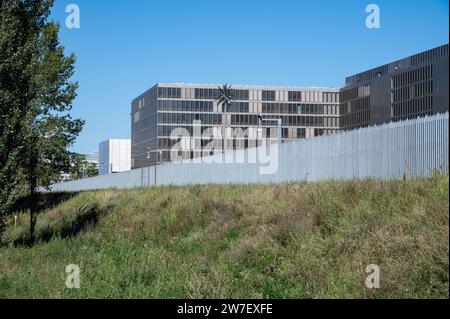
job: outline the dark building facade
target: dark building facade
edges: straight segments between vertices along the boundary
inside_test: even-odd
[[[347,130],[372,125],[447,112],[449,108],[448,88],[449,84],[448,44],[354,75],[347,78],[345,87],[340,90],[340,101],[341,129]]]

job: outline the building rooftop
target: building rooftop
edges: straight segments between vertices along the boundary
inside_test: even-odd
[[[316,91],[334,91],[338,92],[340,88],[330,87],[307,87],[285,86],[274,86],[252,85],[241,85],[229,84],[233,87],[231,88],[248,90],[252,89],[263,90],[293,90]],[[200,88],[216,88],[224,84],[202,83],[158,83],[157,86],[166,87],[179,87]]]
[[[380,74],[389,73],[395,70],[409,67],[411,63],[416,63],[420,64],[422,60],[427,61],[427,54],[431,57],[444,57],[448,56],[448,43],[407,57],[373,68],[360,73],[355,73],[345,78],[345,84],[339,87],[308,87],[286,86],[273,86],[251,85],[235,85],[231,84],[233,88],[245,90],[253,89],[260,90],[282,90],[305,91],[319,91],[338,92],[344,88],[369,78],[372,78]],[[215,88],[224,84],[202,83],[158,83],[145,92],[136,97],[133,101],[138,100],[156,86],[165,87],[202,88]],[[423,55],[426,59],[421,59]]]
[[[338,93],[340,90],[340,88],[334,87],[308,87],[286,86],[273,86],[251,85],[238,85],[227,83],[231,85],[233,89],[244,90],[285,90],[300,91],[321,92],[325,91]],[[187,88],[210,88],[214,89],[224,84],[202,83],[182,83],[175,82],[171,83],[158,83],[140,95],[133,99],[133,102],[141,98],[145,95],[151,90],[156,87],[164,87]]]
[[[365,71],[358,73],[353,74],[347,77],[345,81],[346,82],[345,86],[349,86],[365,82],[377,76],[381,76],[391,74],[401,70],[410,68],[412,66],[428,63],[433,60],[448,57],[448,51],[449,43],[443,45],[411,55],[383,65],[375,67]]]

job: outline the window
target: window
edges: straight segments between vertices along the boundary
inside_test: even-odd
[[[262,100],[265,101],[275,101],[275,91],[267,91],[263,90],[262,93]]]
[[[158,90],[158,97],[161,98],[181,98],[181,88],[173,88],[159,87]]]
[[[301,102],[302,100],[302,92],[298,91],[289,91],[288,94],[288,100],[292,102]]]
[[[249,91],[247,90],[234,90],[234,97],[232,97],[236,100],[249,100]]]

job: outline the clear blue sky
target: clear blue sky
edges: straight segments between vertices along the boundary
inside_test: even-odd
[[[441,0],[340,0],[289,1],[213,0],[170,1],[134,0],[56,0],[52,15],[62,26],[60,38],[68,53],[75,53],[77,59],[75,80],[79,81],[80,86],[72,114],[86,120],[86,125],[73,150],[78,152],[87,153],[98,149],[99,142],[109,138],[130,138],[130,104],[132,99],[158,82],[223,83],[265,85],[320,86],[341,86],[346,76],[447,43],[449,38],[449,2]],[[76,3],[81,9],[81,29],[68,29],[64,27],[66,17],[65,8],[70,3]],[[381,29],[367,29],[365,7],[371,3],[379,4],[381,11]]]

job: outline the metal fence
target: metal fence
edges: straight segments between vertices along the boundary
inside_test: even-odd
[[[261,174],[261,164],[241,163],[228,164],[222,163],[198,163],[194,160],[178,163],[170,163],[138,169],[127,172],[52,185],[52,191],[75,191],[110,188],[122,189],[166,185],[213,184],[277,183],[295,181],[316,181],[328,179],[337,179],[342,180],[358,178],[396,179],[405,176],[424,176],[436,169],[448,172],[448,133],[449,113],[393,123],[308,139],[303,139],[283,144],[278,147],[278,168],[274,174]],[[242,150],[235,153],[248,158],[252,150]],[[209,157],[209,160],[217,160],[220,156]]]

